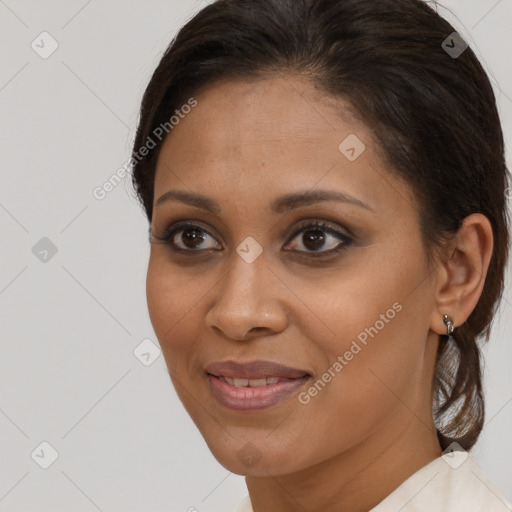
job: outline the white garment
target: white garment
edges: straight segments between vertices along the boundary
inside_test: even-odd
[[[439,457],[421,468],[407,479],[388,496],[368,512],[512,512],[512,507],[498,489],[484,477],[476,461],[467,452],[456,451]],[[249,495],[238,506],[234,512],[253,512]]]

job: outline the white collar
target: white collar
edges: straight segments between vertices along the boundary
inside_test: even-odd
[[[512,512],[512,506],[495,486],[485,478],[475,460],[467,452],[453,451],[437,458],[421,468],[407,479],[388,496],[369,512]],[[234,512],[253,512],[249,495],[236,508]]]

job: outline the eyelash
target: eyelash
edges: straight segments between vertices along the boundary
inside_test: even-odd
[[[346,250],[353,242],[353,238],[331,227],[325,222],[314,221],[301,225],[288,240],[287,245],[300,234],[309,230],[316,230],[325,232],[340,239],[340,243],[333,249],[326,251],[290,251],[297,253],[302,256],[317,258],[322,257],[328,257]],[[177,233],[189,229],[195,229],[201,231],[214,238],[215,238],[208,230],[196,224],[188,222],[182,222],[171,226],[166,229],[163,236],[153,235],[155,239],[169,245],[172,251],[184,253],[198,253],[206,251],[217,250],[215,249],[198,250],[177,248],[172,240]]]

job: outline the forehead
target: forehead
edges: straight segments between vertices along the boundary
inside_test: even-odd
[[[190,117],[195,129],[199,129],[201,136],[196,142],[201,145],[215,148],[229,146],[245,141],[256,142],[256,137],[261,136],[261,142],[294,142],[323,140],[327,131],[335,135],[339,127],[332,123],[341,119],[356,124],[355,119],[350,114],[350,106],[348,102],[325,95],[310,82],[294,77],[285,78],[275,77],[251,82],[233,81],[218,82],[207,88],[196,97],[198,104]],[[365,127],[361,122],[359,129],[365,131]]]
[[[374,202],[389,190],[379,185],[385,171],[378,155],[372,131],[356,118],[349,102],[327,96],[311,82],[294,77],[277,77],[250,82],[234,81],[219,82],[207,88],[195,97],[198,105],[177,124],[165,140],[158,157],[155,184],[155,197],[173,187],[186,188],[205,194],[215,191],[217,195],[235,193],[249,200],[252,195],[260,197],[273,191],[282,193],[313,188],[316,184],[341,189],[353,195],[364,195],[368,202]],[[340,151],[340,144],[348,138],[355,136],[364,146],[364,152],[353,162]]]

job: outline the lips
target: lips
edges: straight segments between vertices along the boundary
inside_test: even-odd
[[[244,413],[268,408],[298,393],[302,387],[306,385],[311,376],[307,371],[268,361],[256,361],[245,363],[240,363],[233,361],[211,363],[205,367],[209,387],[212,394],[220,404],[227,408]]]
[[[224,361],[212,363],[205,367],[206,372],[212,376],[234,379],[234,381],[228,383],[240,386],[251,386],[251,381],[260,381],[260,383],[254,383],[254,385],[263,385],[262,379],[275,379],[269,382],[266,381],[265,384],[276,383],[275,378],[282,379],[295,379],[310,375],[308,372],[302,369],[294,368],[269,361],[259,360],[245,363],[241,363],[233,361]]]

